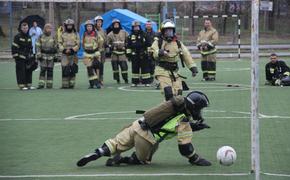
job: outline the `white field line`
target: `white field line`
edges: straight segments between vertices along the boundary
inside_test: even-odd
[[[77,177],[152,177],[171,176],[247,176],[251,174],[249,173],[152,173],[148,174],[128,173],[116,174],[104,173],[102,174],[68,174],[48,175],[0,175],[1,180],[2,179],[13,178],[58,178]],[[260,173],[262,174],[270,176],[286,177],[290,177],[290,174],[267,173],[266,173]]]
[[[290,174],[282,174],[272,173],[268,173],[264,172],[266,173],[263,172],[262,174],[270,176],[274,176],[285,177],[290,177]]]
[[[142,177],[146,177],[150,176],[151,177],[170,176],[247,176],[251,174],[249,173],[203,173],[205,174],[199,173],[152,173],[148,174],[136,173],[131,173],[117,174],[113,174],[107,173],[109,174],[69,174],[49,175],[0,175],[0,178],[44,178],[48,178],[75,177],[121,177],[135,177],[137,176]]]
[[[216,89],[209,89],[209,87],[189,87],[189,88],[197,90],[200,89],[206,89],[206,91],[215,92],[220,92],[237,91],[246,91],[251,89],[247,87],[241,88],[237,88],[235,87],[231,88],[217,89],[217,87],[214,88]],[[130,87],[128,86],[121,86],[123,87],[118,87],[118,91],[119,90],[130,92],[141,92],[156,93],[160,93],[160,90],[156,90],[148,89],[149,90],[141,89],[126,89]]]
[[[108,120],[135,120],[139,117],[123,117],[115,118],[101,117],[97,117],[95,118],[75,118],[71,119],[55,118],[26,118],[20,119],[14,118],[16,119],[10,118],[6,118],[0,119],[0,122],[15,121],[69,121],[89,121]],[[233,116],[227,116],[223,117],[205,117],[205,119],[250,119],[250,116],[239,116],[241,117]],[[269,117],[260,117],[260,119],[275,119],[277,120],[282,119],[290,119],[290,116],[273,116]]]
[[[92,113],[88,114],[76,115],[67,117],[64,119],[68,120],[76,118],[86,117],[90,116],[99,115],[114,114],[122,114],[135,113],[135,111],[121,111],[117,112],[104,112]]]

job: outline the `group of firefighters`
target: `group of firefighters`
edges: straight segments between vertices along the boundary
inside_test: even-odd
[[[75,84],[75,78],[78,71],[78,60],[77,53],[80,48],[81,42],[84,50],[84,57],[83,62],[86,67],[89,81],[89,88],[101,88],[103,84],[104,65],[107,54],[111,56],[111,62],[114,80],[120,83],[120,73],[125,83],[129,83],[128,74],[128,61],[132,63],[131,86],[135,87],[142,84],[148,88],[156,78],[161,90],[168,85],[172,85],[174,94],[182,93],[181,77],[178,72],[178,61],[181,60],[183,67],[185,63],[194,77],[198,72],[197,67],[193,60],[189,51],[180,40],[176,37],[176,28],[174,22],[170,20],[165,20],[161,25],[160,32],[154,32],[152,28],[152,21],[147,21],[145,32],[141,28],[141,24],[136,20],[132,22],[131,31],[131,35],[122,29],[121,22],[117,19],[113,19],[109,34],[102,29],[103,19],[100,15],[93,20],[88,20],[85,24],[85,32],[81,38],[76,30],[74,21],[70,19],[65,20],[63,26],[63,31],[56,36],[52,35],[53,27],[51,24],[45,24],[43,32],[36,41],[34,50],[29,32],[29,26],[27,22],[23,21],[19,26],[19,33],[14,37],[14,41],[12,45],[12,55],[16,63],[16,73],[18,86],[21,90],[34,89],[32,86],[32,73],[40,64],[40,72],[38,89],[53,87],[53,74],[54,62],[60,60],[62,69],[62,89],[74,88]],[[197,45],[202,55],[202,60],[203,80],[208,81],[215,80],[216,62],[215,56],[216,52],[215,46],[218,40],[218,33],[212,26],[210,20],[206,19],[204,29],[200,33],[197,41]]]

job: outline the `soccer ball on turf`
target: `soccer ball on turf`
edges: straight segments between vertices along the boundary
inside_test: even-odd
[[[217,152],[217,158],[218,162],[222,165],[229,166],[231,165],[236,161],[237,155],[235,151],[232,147],[228,146],[223,146],[219,148]]]

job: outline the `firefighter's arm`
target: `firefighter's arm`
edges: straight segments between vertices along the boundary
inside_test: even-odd
[[[192,73],[193,78],[198,72],[197,66],[196,64],[192,58],[192,57],[187,47],[183,45],[185,44],[181,43],[181,46],[183,58],[184,62],[188,68]]]
[[[20,49],[19,42],[19,38],[20,37],[16,36],[14,37],[14,41],[13,41],[11,49],[13,58],[16,59],[19,57],[19,53],[18,55],[19,51],[19,47]]]
[[[153,53],[153,57],[156,61],[159,57],[159,51],[158,42],[158,38],[156,38],[153,43],[151,47],[152,48],[150,48]]]
[[[80,37],[78,33],[76,33],[76,45],[72,48],[74,52],[77,52],[79,50],[80,46]]]
[[[212,35],[212,38],[209,42],[209,44],[212,44],[213,46],[217,45],[217,44],[219,37],[218,32],[215,30]]]
[[[130,59],[132,55],[132,44],[130,38],[130,36],[125,39],[127,39],[126,42],[126,56],[128,57],[129,61],[132,59]]]
[[[58,43],[59,51],[62,52],[64,51],[63,41],[62,34],[62,32],[58,37]]]
[[[103,40],[102,36],[98,35],[98,37],[96,39],[98,46],[99,50],[102,51],[103,51],[104,43],[104,38]]]
[[[41,42],[41,37],[39,37],[36,43],[36,57],[39,61],[41,58],[41,45],[42,47]]]

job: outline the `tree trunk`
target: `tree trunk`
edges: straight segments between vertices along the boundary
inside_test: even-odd
[[[75,27],[78,32],[79,30],[80,15],[79,4],[77,1],[75,4],[75,19],[74,17],[75,21]]]
[[[56,1],[55,8],[56,12],[55,12],[57,23],[57,24],[56,28],[58,28],[58,26],[62,26],[63,25],[63,21],[61,17],[60,9],[59,5],[60,7],[60,3],[57,3]]]

